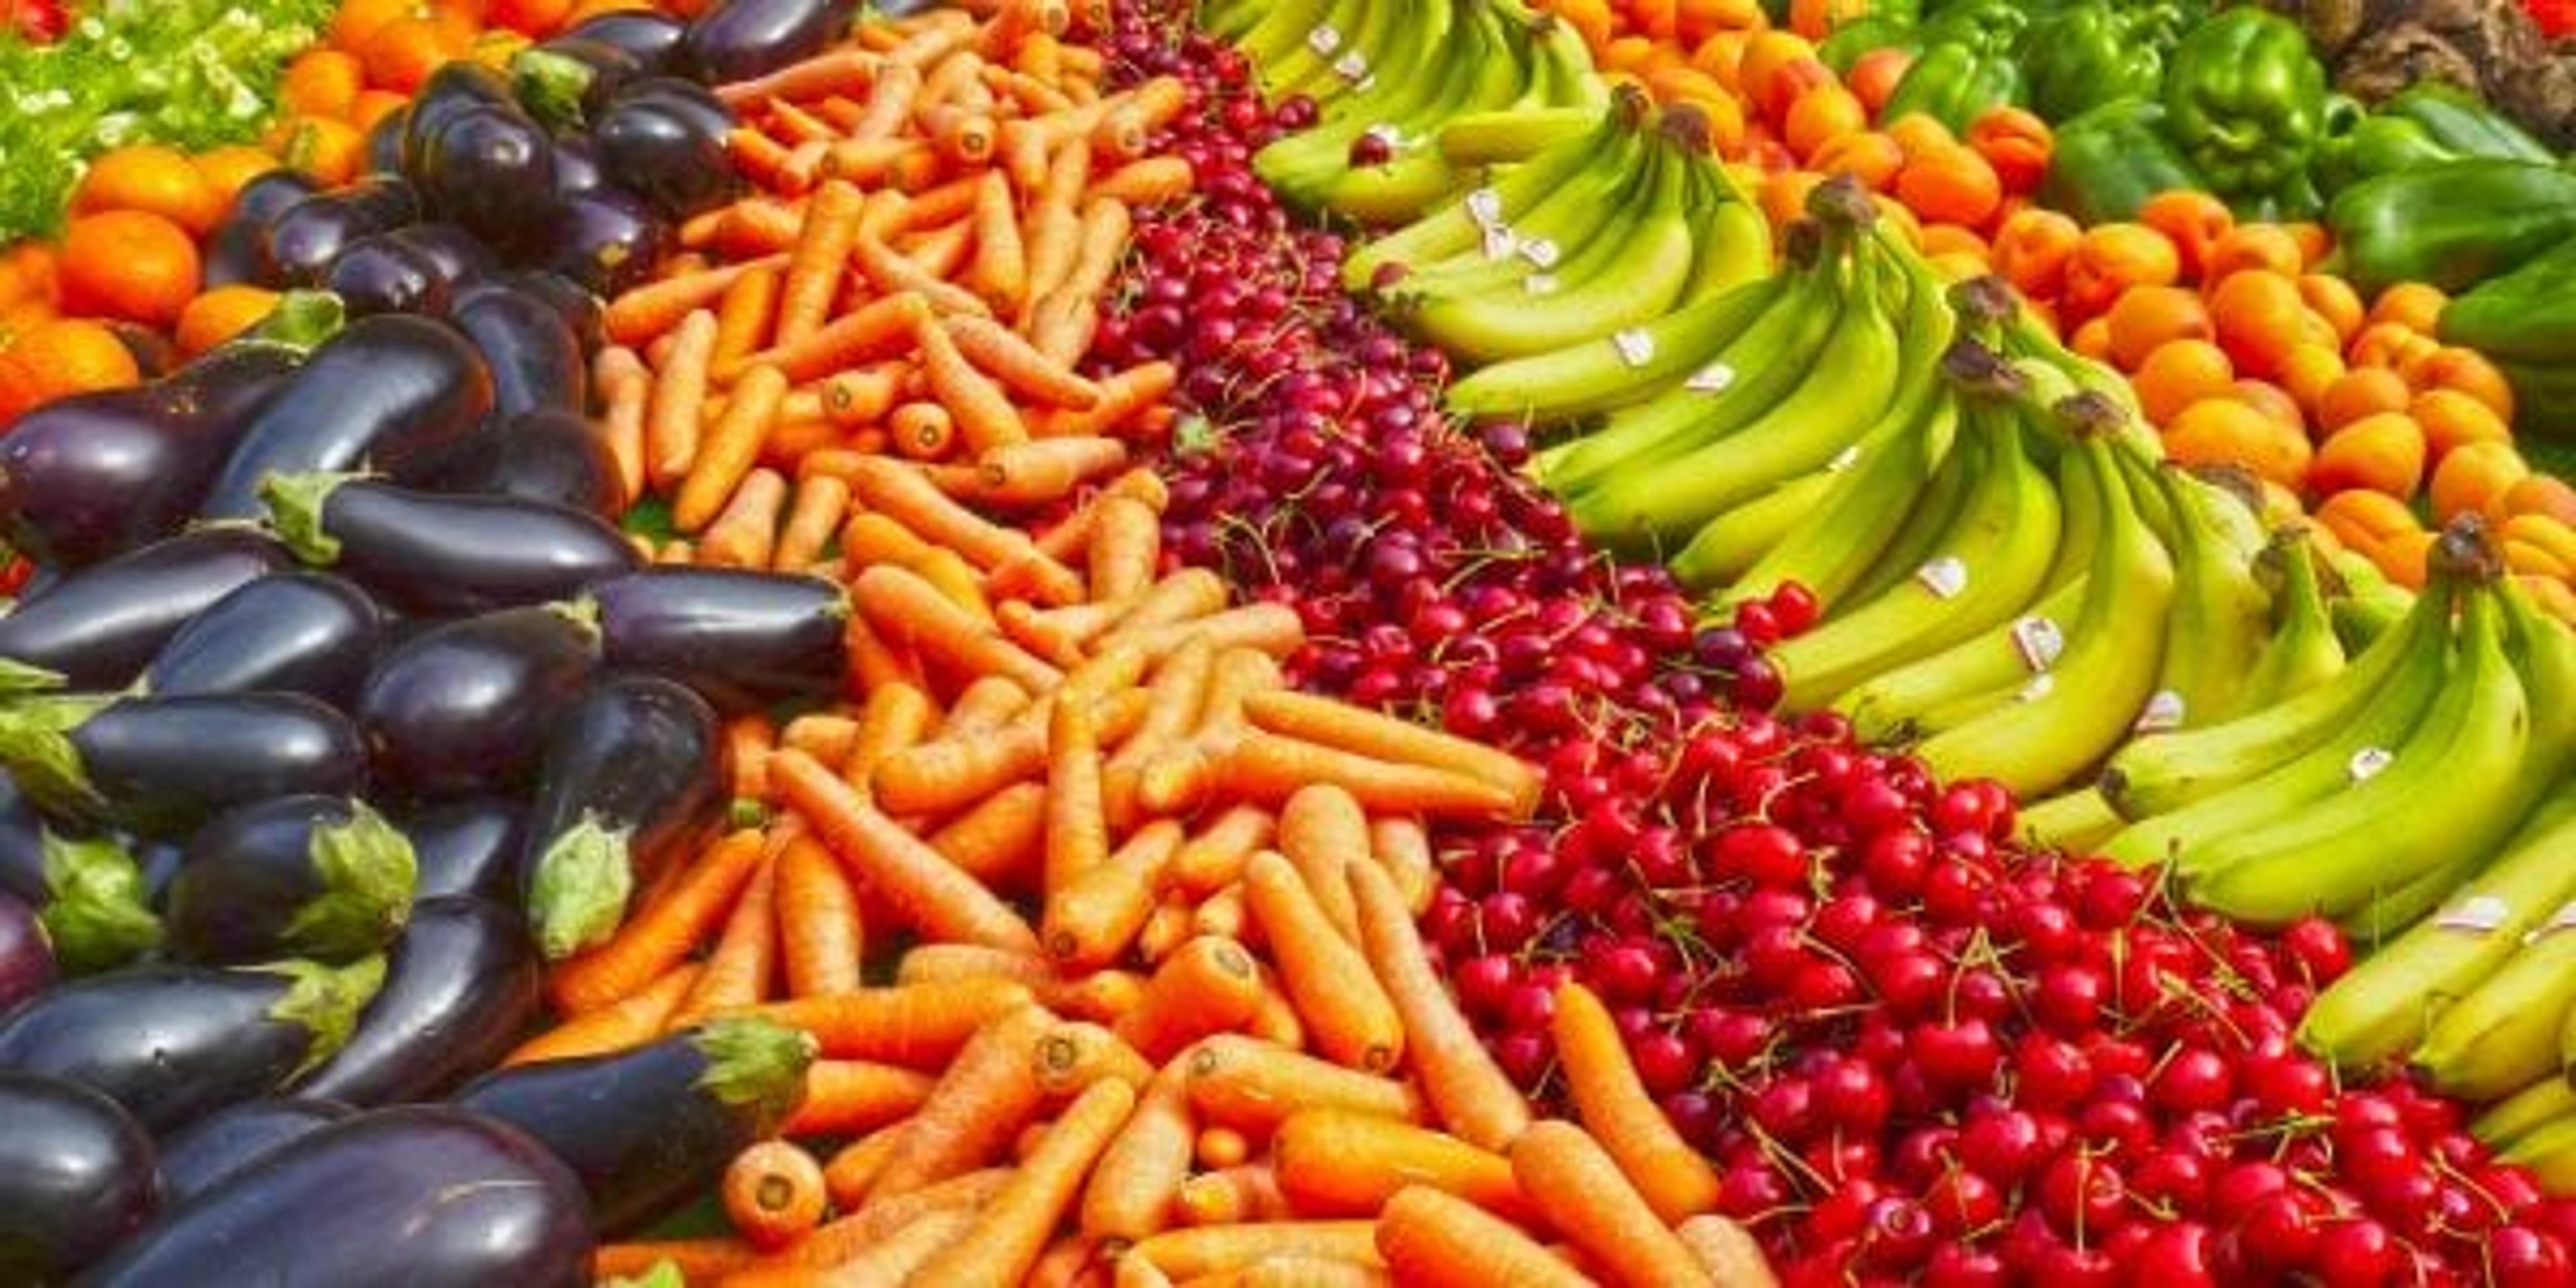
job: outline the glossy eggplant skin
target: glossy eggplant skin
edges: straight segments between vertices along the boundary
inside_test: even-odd
[[[588,401],[587,370],[578,335],[552,302],[497,281],[471,288],[457,300],[450,320],[480,351],[494,383],[494,413],[505,418],[541,408],[580,414]]]
[[[323,287],[340,297],[352,317],[383,313],[410,313],[436,317],[447,314],[453,292],[436,263],[387,232],[359,238],[340,251],[323,277]]]
[[[399,796],[430,799],[516,789],[535,771],[547,732],[577,700],[599,661],[597,628],[553,606],[510,609],[439,625],[407,640],[385,655],[362,688],[356,711],[377,783]]]
[[[59,673],[69,687],[108,690],[131,682],[175,633],[203,609],[241,585],[287,565],[292,556],[272,538],[254,529],[208,528],[159,541],[69,575],[0,618],[0,658]]]
[[[401,172],[417,181],[430,166],[439,136],[449,123],[467,113],[485,109],[517,110],[517,99],[507,74],[471,59],[458,59],[441,66],[424,80],[409,106],[403,134]]]
[[[386,113],[370,126],[365,136],[361,170],[365,176],[400,175],[402,171],[402,146],[407,129],[408,105]]]
[[[254,410],[289,383],[303,359],[284,344],[246,343],[221,347],[153,385],[83,394],[45,404],[20,417],[0,444],[0,539],[42,562],[63,567],[84,566],[169,534],[193,511]]]
[[[275,1092],[312,1058],[329,1055],[333,1040],[297,1018],[298,982],[282,968],[230,969],[153,964],[72,981],[0,1018],[0,1068],[43,1074],[86,1086],[114,1099],[157,1137],[240,1100]],[[343,980],[347,993],[366,982],[355,968],[344,974],[308,973],[306,979]],[[365,996],[332,999],[336,1022],[345,1023]]]
[[[617,48],[635,60],[645,75],[660,75],[672,68],[677,50],[688,28],[681,20],[655,10],[625,10],[597,14],[575,25],[564,34],[568,37],[595,41]]]
[[[722,0],[693,19],[676,52],[680,69],[710,84],[723,84],[759,76],[817,54],[847,30],[856,6],[845,0]]]
[[[557,134],[554,141],[556,159],[553,192],[559,201],[589,194],[600,190],[609,182],[588,134],[568,133]]]
[[[593,124],[593,136],[608,174],[667,218],[684,219],[721,204],[734,189],[734,171],[728,159],[731,116],[713,96],[695,83],[664,77],[629,84]]]
[[[612,185],[580,196],[558,201],[543,219],[531,261],[601,296],[613,296],[647,279],[673,243],[672,226],[642,200]]]
[[[484,428],[427,483],[440,492],[512,498],[570,507],[614,522],[628,504],[621,475],[601,436],[579,415],[542,408]]]
[[[359,1114],[299,1137],[147,1226],[82,1278],[83,1288],[201,1288],[206,1285],[261,1285],[265,1288],[350,1288],[353,1284],[410,1288],[578,1288],[587,1284],[594,1243],[577,1178],[526,1134],[490,1119],[446,1106],[408,1106]]]
[[[842,588],[820,578],[739,570],[651,566],[593,585],[587,595],[597,606],[604,644],[610,665],[653,671],[689,685],[728,715],[757,708],[782,698],[837,692],[847,675],[846,624],[849,608]]]
[[[467,435],[491,409],[494,385],[479,352],[458,331],[438,321],[396,313],[358,319],[315,351],[294,378],[254,413],[200,509],[202,518],[253,519],[263,513],[258,490],[267,475],[374,468],[397,473]]]
[[[90,791],[67,804],[38,793],[39,802],[146,837],[172,837],[189,833],[215,816],[240,805],[294,793],[347,794],[358,787],[366,765],[356,726],[336,709],[303,695],[269,693],[123,698],[108,703],[70,729],[66,737]]]
[[[641,673],[610,673],[597,678],[551,732],[529,823],[522,887],[536,941],[550,959],[603,940],[619,924],[633,891],[651,882],[679,854],[694,847],[717,823],[725,806],[728,775],[717,714],[701,697],[676,681]]]
[[[0,891],[0,1013],[4,1013],[26,999],[51,989],[59,974],[49,941],[34,909],[13,894]]]
[[[537,1014],[541,999],[541,963],[517,911],[496,901],[471,897],[447,897],[420,902],[390,956],[386,981],[341,1052],[296,1085],[300,1093],[333,1098],[364,1107],[433,1098],[495,1064],[519,1040]]]
[[[452,221],[497,245],[512,245],[542,213],[554,190],[552,141],[545,130],[512,103],[478,106],[449,114],[426,139],[426,150],[418,165],[407,171],[421,190],[428,210],[437,217]]]
[[[562,274],[542,268],[515,270],[498,278],[502,284],[549,305],[573,332],[582,354],[587,355],[597,352],[604,344],[604,305],[599,296]]]
[[[406,926],[416,883],[416,866],[407,838],[362,803],[342,797],[305,794],[254,802],[219,816],[194,833],[164,902],[168,949],[179,959],[208,964],[239,964],[293,958],[343,962],[381,952]]]
[[[8,1072],[0,1078],[0,1188],[0,1281],[18,1286],[63,1282],[145,1224],[163,1202],[151,1137],[112,1099],[78,1084],[32,1074]]]
[[[270,284],[276,282],[276,266],[270,251],[269,225],[287,207],[321,190],[318,181],[300,171],[281,167],[254,177],[238,191],[231,212],[210,237],[204,256],[206,287],[235,284]]]
[[[0,771],[0,893],[6,893],[39,910],[51,901],[52,893],[46,869],[40,822],[34,809],[11,776]]]
[[[217,1183],[309,1133],[349,1117],[354,1111],[350,1106],[325,1099],[297,1097],[259,1097],[231,1105],[172,1135],[158,1150],[165,1208],[176,1209]]]
[[[313,195],[282,211],[269,225],[267,242],[275,283],[302,287],[317,284],[344,248],[360,238],[390,231],[416,221],[421,213],[417,193],[407,182],[396,176],[374,176],[341,190]]]
[[[565,599],[595,581],[633,569],[641,557],[613,525],[591,513],[556,504],[505,497],[452,495],[405,488],[367,479],[343,479],[319,503],[319,540],[306,540],[291,504],[273,499],[282,530],[292,533],[301,553],[356,580],[399,607],[423,615],[461,616]]]
[[[411,225],[384,235],[427,258],[454,293],[500,271],[500,260],[489,245],[454,223],[431,221]]]
[[[162,696],[278,692],[303,694],[337,707],[350,701],[386,643],[386,614],[365,591],[347,579],[325,572],[291,569],[270,574],[241,585],[200,612],[170,638],[142,674],[146,692]]]
[[[417,873],[416,899],[422,903],[447,896],[473,896],[489,899],[516,899],[518,858],[525,838],[525,808],[520,802],[500,796],[476,796],[436,804],[401,817],[396,824],[413,843]]]

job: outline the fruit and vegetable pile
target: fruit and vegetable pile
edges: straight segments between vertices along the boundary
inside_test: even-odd
[[[2565,480],[2576,203],[2533,18],[2504,3],[2410,18],[2095,0],[1556,0],[979,2],[882,16],[836,0],[368,0],[204,10],[105,3],[12,11],[1,165],[0,585],[0,1283],[917,1284],[2562,1283],[2576,1259],[2576,492]],[[2389,59],[2432,33],[2513,56],[2443,83],[2386,84]]]

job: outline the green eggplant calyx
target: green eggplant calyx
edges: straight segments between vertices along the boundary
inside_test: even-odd
[[[577,128],[585,122],[584,102],[597,76],[595,69],[573,57],[541,48],[521,50],[510,62],[515,95],[532,116],[557,129]]]
[[[326,290],[296,289],[282,294],[270,312],[246,334],[243,342],[279,345],[304,355],[343,330],[347,320],[346,304],[338,294]]]
[[[299,1077],[334,1057],[350,1039],[361,1013],[381,988],[387,968],[384,956],[372,954],[338,968],[307,960],[287,960],[243,968],[260,973],[282,976],[291,981],[286,992],[268,1013],[269,1020],[302,1028],[311,1036],[305,1055],[289,1080]]]
[[[260,494],[269,511],[271,528],[300,560],[320,567],[336,563],[342,544],[328,532],[325,513],[330,497],[345,483],[368,477],[364,472],[312,472],[288,474],[271,473],[261,481]]]
[[[106,836],[74,839],[46,830],[40,834],[46,882],[51,898],[39,917],[58,962],[67,974],[81,974],[118,967],[159,946],[164,932],[160,921],[150,908],[139,867],[122,846]]]
[[[727,1106],[754,1108],[764,1136],[795,1111],[805,1095],[805,1073],[819,1050],[814,1039],[806,1032],[752,1016],[710,1020],[697,1028],[689,1039],[707,1062],[697,1084]]]
[[[77,817],[96,817],[105,807],[70,736],[78,727],[119,699],[115,696],[59,694],[30,697],[0,707],[0,760],[31,798],[54,812]]]
[[[67,683],[63,673],[0,656],[0,695],[13,696],[61,689]]]
[[[606,940],[622,920],[633,886],[630,852],[631,829],[610,830],[593,815],[586,813],[575,825],[547,846],[535,863],[528,896],[530,922],[547,960],[560,960],[585,947]]]
[[[286,944],[322,960],[346,960],[376,951],[406,924],[417,883],[417,863],[410,841],[364,802],[356,802],[354,816],[345,824],[316,828],[310,840],[309,863],[325,884],[322,892],[296,910],[283,931]]]

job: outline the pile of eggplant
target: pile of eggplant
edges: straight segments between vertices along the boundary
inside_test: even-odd
[[[839,693],[846,673],[844,592],[820,578],[645,564],[618,524],[632,501],[588,421],[601,300],[652,270],[680,221],[728,197],[730,115],[707,88],[816,54],[848,28],[850,0],[728,0],[687,22],[652,12],[605,13],[520,54],[511,71],[450,63],[370,138],[370,175],[334,192],[284,170],[252,181],[207,246],[210,282],[255,281],[287,291],[267,324],[139,387],[63,399],[25,414],[0,443],[0,539],[36,569],[0,617],[0,1123],[0,1283],[582,1284],[593,1240],[640,1231],[709,1188],[726,1160],[793,1109],[812,1048],[802,1036],[756,1020],[720,1019],[622,1055],[488,1071],[541,1021],[541,969],[613,933],[637,891],[724,821],[724,718]]]

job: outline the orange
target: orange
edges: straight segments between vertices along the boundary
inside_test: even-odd
[[[2304,338],[2300,324],[2307,311],[2291,276],[2266,270],[2234,271],[2220,280],[2209,298],[2217,342],[2227,350],[2240,370],[2262,376],[2272,373],[2288,350]]]
[[[437,66],[467,53],[475,32],[452,15],[398,18],[373,31],[359,49],[370,87],[408,94],[416,92]]]
[[[2175,338],[2155,347],[2132,375],[2132,385],[2151,424],[2164,425],[2193,402],[2225,395],[2234,379],[2233,366],[2222,349],[2200,338]]]
[[[2420,334],[2431,335],[2437,333],[2440,314],[2447,303],[2447,296],[2437,288],[2425,283],[2407,282],[2387,287],[2373,303],[2366,317],[2369,323],[2393,322],[2401,324]]]
[[[282,118],[270,133],[269,142],[285,166],[304,172],[330,187],[354,180],[364,159],[365,136],[358,128],[346,122],[327,117]]]
[[[1992,245],[1995,269],[2026,296],[2035,300],[2054,300],[2062,292],[2067,266],[2082,236],[2082,228],[2069,217],[2054,211],[2033,207],[2012,212],[2000,221]]]
[[[63,289],[67,309],[164,328],[174,321],[199,289],[201,266],[196,244],[182,227],[159,214],[127,210],[86,215],[73,219],[64,240]]]
[[[418,0],[342,0],[331,21],[328,33],[330,45],[346,51],[357,52],[376,30],[397,19],[422,16],[428,9]]]
[[[2493,520],[2505,514],[2504,503],[2510,488],[2530,473],[2530,467],[2510,442],[2482,441],[2463,445],[2443,457],[2431,477],[2429,495],[2435,520],[2446,523],[2462,513],[2479,513]]]
[[[1830,142],[1861,133],[1868,125],[1866,109],[1855,95],[1838,84],[1823,84],[1802,91],[1792,102],[1782,128],[1783,140],[1801,160],[1811,159]]]
[[[1925,221],[1954,223],[1973,228],[1983,226],[1997,211],[2003,196],[2000,178],[1985,158],[1965,147],[1953,146],[1916,153],[1897,174],[1895,191],[1899,199]]]
[[[2483,403],[2455,390],[2435,389],[2418,394],[2410,405],[2409,412],[2424,428],[2432,455],[2437,462],[2459,446],[2476,441],[2511,441],[2511,429]]]
[[[2304,262],[2297,241],[2288,231],[2277,225],[2254,223],[2239,225],[2218,237],[2211,245],[2203,268],[2204,282],[2218,282],[2241,270],[2259,268],[2293,278],[2301,271]]]
[[[2543,474],[2531,474],[2511,485],[2503,495],[2503,510],[2510,515],[2547,515],[2565,524],[2576,525],[2576,487],[2557,477]]]
[[[197,155],[192,160],[196,168],[222,199],[228,212],[240,189],[250,181],[279,167],[278,159],[261,148],[248,145],[230,145]]]
[[[1904,115],[1891,122],[1881,122],[1881,129],[1898,143],[1909,159],[1939,149],[1958,145],[1958,140],[1940,120],[1925,113],[1916,112]]]
[[[340,49],[317,47],[296,56],[281,73],[279,93],[284,109],[295,114],[347,118],[366,82],[365,67],[356,55]]]
[[[1691,66],[1711,76],[1734,93],[1741,94],[1741,64],[1752,34],[1745,30],[1722,30],[1709,36],[1693,49],[1689,61]]]
[[[2175,244],[2184,281],[2201,281],[2204,276],[2211,248],[2235,227],[2233,215],[2226,205],[2209,194],[2190,189],[2176,189],[2159,193],[2140,206],[2138,221],[2166,235]]]
[[[71,197],[70,213],[78,215],[109,211],[138,211],[158,215],[176,224],[192,237],[204,236],[220,221],[227,207],[223,196],[182,152],[155,144],[134,144],[111,149],[94,158]]]
[[[2094,317],[2079,324],[2067,341],[2068,347],[2083,357],[2107,363],[2109,359],[2109,331],[2107,322],[2103,318]]]
[[[1930,223],[1922,227],[1919,246],[1927,257],[1966,256],[1975,260],[1977,274],[1988,271],[1986,243],[1972,230],[1954,224]]]
[[[2438,349],[2438,343],[2400,323],[2392,322],[2368,322],[2347,348],[2347,361],[2356,368],[2367,367],[2397,371],[2410,355],[2421,358],[2425,349]]]
[[[43,400],[39,379],[14,352],[0,349],[0,427],[5,427]]]
[[[2516,578],[2517,583],[2545,610],[2571,626],[2576,626],[2576,588],[2572,588],[2566,581],[2522,575]]]
[[[2317,402],[2316,413],[2320,428],[2329,433],[2354,421],[2373,414],[2403,411],[2412,400],[2413,393],[2403,380],[2392,371],[2375,367],[2355,367],[2328,385]]]
[[[2491,361],[2473,349],[2445,345],[2417,366],[2413,376],[2423,385],[2455,390],[2478,399],[2509,424],[2512,420],[2515,405],[2511,385]]]
[[[1809,167],[1823,175],[1850,174],[1874,192],[1886,191],[1906,159],[1893,140],[1883,133],[1861,131],[1842,135],[1827,141],[1808,158]]]
[[[2549,515],[2534,513],[2514,515],[2506,519],[2497,531],[2501,537],[2531,545],[2547,552],[2570,570],[2576,570],[2576,527]]]
[[[1767,18],[1757,0],[1680,0],[1675,9],[1679,36],[1686,42],[1698,42],[1713,34],[1725,31],[1747,31],[1767,25]]]
[[[1813,61],[1816,48],[1810,41],[1792,32],[1777,30],[1762,30],[1754,33],[1746,40],[1738,67],[1735,88],[1759,108],[1766,118],[1777,118],[1769,108],[1785,69],[1800,60]]]
[[[2347,371],[2339,351],[2331,345],[2303,343],[2292,348],[2285,356],[2274,379],[2290,395],[2305,416],[2313,419],[2326,389]]]
[[[2403,413],[2381,413],[2356,420],[2333,433],[2317,451],[2306,476],[2310,491],[2328,495],[2348,489],[2365,488],[2400,498],[2410,498],[2423,479],[2427,451],[2423,429]]]
[[[2562,580],[2576,573],[2576,563],[2562,559],[2553,548],[2508,535],[2499,538],[2496,543],[2506,569],[2513,573]]]
[[[1838,78],[1826,65],[1812,57],[1792,60],[1772,75],[1766,96],[1750,99],[1759,109],[1762,118],[1776,127],[1784,123],[1792,106],[1800,96],[1816,88],[1839,84]]]
[[[1808,196],[1821,181],[1821,177],[1809,172],[1783,171],[1766,177],[1757,195],[1759,205],[1775,232],[1804,216]]]
[[[2196,293],[2178,286],[2139,285],[2124,291],[2106,314],[2113,360],[2124,371],[2136,370],[2157,347],[2173,340],[2202,340],[2212,335],[2209,311]]]
[[[1889,47],[1869,51],[1854,61],[1844,78],[1847,85],[1867,109],[1872,119],[1876,118],[1911,64],[1913,56],[1901,48]]]
[[[2184,464],[2237,464],[2284,486],[2297,486],[2304,476],[2313,452],[2304,432],[2232,396],[2201,400],[2188,406],[2163,428],[2167,455]]]
[[[174,338],[182,354],[192,357],[238,335],[267,318],[279,298],[275,292],[253,285],[233,284],[206,291],[189,304],[178,320]]]
[[[40,401],[96,390],[131,386],[140,380],[140,369],[132,353],[107,324],[87,319],[64,319],[37,326],[22,334],[7,355],[21,364],[34,382]]]
[[[2338,347],[2358,332],[2364,322],[2365,310],[2357,291],[2342,278],[2326,274],[2308,273],[2297,278],[2298,293],[2309,309],[2332,327]]]
[[[1837,26],[1866,15],[1871,7],[1868,0],[1791,0],[1788,11],[1788,24],[1793,31],[1811,40],[1821,40]]]
[[[2283,225],[2299,251],[2301,267],[2313,270],[2332,250],[2332,232],[2325,225],[2314,221],[2299,221]]]

